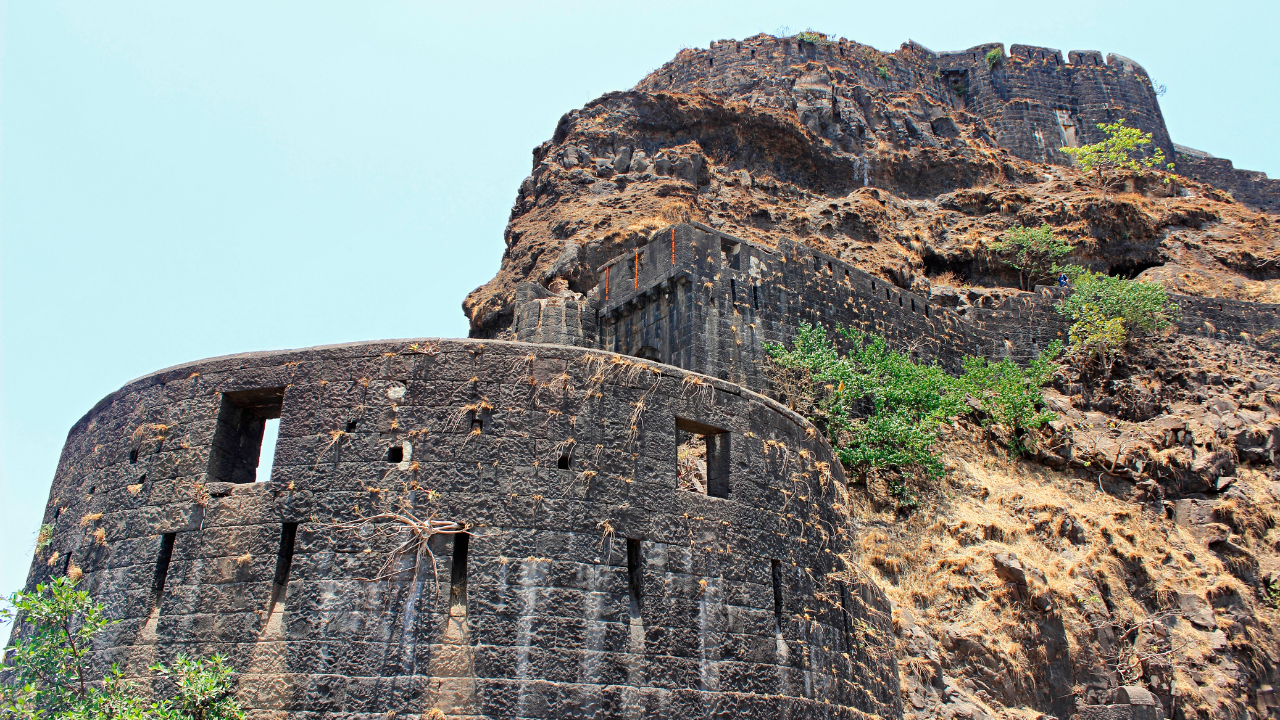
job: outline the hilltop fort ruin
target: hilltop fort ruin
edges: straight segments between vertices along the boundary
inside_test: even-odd
[[[1148,74],[1128,58],[994,44],[939,55],[911,42],[890,55],[856,43],[759,36],[682,53],[626,93],[611,93],[562,119],[517,194],[500,275],[466,300],[473,338],[382,341],[215,358],[157,371],[110,394],[71,428],[43,520],[55,527],[53,544],[35,556],[27,587],[72,571],[119,622],[97,649],[100,668],[118,661],[134,671],[181,652],[227,652],[252,717],[519,717],[902,717],[903,708],[890,607],[883,592],[856,570],[845,473],[815,425],[770,397],[762,344],[790,341],[801,322],[862,328],[951,368],[965,355],[1026,359],[1066,332],[1052,288],[1029,293],[978,287],[1007,281],[971,239],[1021,217],[1046,217],[1080,236],[1080,262],[1129,277],[1171,268],[1221,277],[1235,295],[1180,294],[1181,332],[1219,342],[1276,349],[1277,307],[1248,294],[1275,273],[1260,263],[1280,193],[1276,182],[1172,145]],[[1153,135],[1188,180],[1176,187],[1130,183],[1129,196],[1104,198],[1081,186],[1059,148],[1098,140],[1096,124],[1123,118]],[[677,446],[693,441],[705,446],[705,476],[689,485],[677,469]],[[271,477],[257,476],[264,424],[281,421]],[[1256,231],[1264,240],[1245,248],[1204,235],[1207,225]],[[937,278],[945,271],[964,276],[975,288],[946,292]]]

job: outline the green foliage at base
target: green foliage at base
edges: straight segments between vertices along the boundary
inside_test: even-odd
[[[1003,425],[1017,437],[1055,418],[1044,410],[1040,387],[1051,378],[1062,344],[1055,343],[1024,370],[1008,359],[995,363],[979,358],[966,358],[962,377],[951,376],[935,364],[919,364],[904,353],[890,348],[884,338],[841,327],[836,330],[850,348],[842,354],[823,327],[802,324],[790,351],[779,344],[765,347],[777,367],[801,370],[807,377],[807,387],[802,389],[813,397],[813,409],[843,464],[860,478],[875,470],[890,470],[889,489],[899,508],[908,509],[919,504],[909,480],[935,480],[944,472],[941,460],[934,452],[939,427],[972,410],[966,400],[971,398],[983,414],[983,422]],[[1019,453],[1023,448],[1019,439],[1011,450]]]
[[[7,720],[51,720],[58,717],[74,720],[242,720],[244,714],[232,694],[233,671],[223,656],[215,655],[209,660],[192,660],[180,654],[172,666],[154,665],[151,672],[174,677],[177,692],[172,699],[151,700],[147,690],[125,677],[123,670],[114,664],[99,683],[91,677],[88,662],[93,637],[116,622],[107,620],[100,605],[68,578],[56,578],[52,583],[37,585],[35,593],[16,593],[8,599],[9,607],[0,609],[0,621],[21,623],[13,631],[13,643],[0,662],[0,718]]]

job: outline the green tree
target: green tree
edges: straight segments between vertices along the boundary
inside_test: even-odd
[[[1055,263],[1074,249],[1073,245],[1059,238],[1048,224],[1041,224],[1037,229],[1020,226],[1012,228],[999,239],[989,245],[989,249],[1000,257],[1003,262],[1019,271],[1019,288],[1026,290],[1033,289],[1036,280],[1044,279],[1054,274]]]
[[[1146,147],[1153,144],[1153,136],[1134,127],[1127,126],[1122,118],[1113,123],[1101,123],[1096,126],[1108,136],[1105,140],[1093,144],[1076,147],[1062,147],[1061,151],[1073,158],[1077,166],[1087,175],[1091,177],[1097,186],[1106,191],[1112,188],[1121,180],[1120,173],[1124,171],[1137,171],[1154,168],[1174,169],[1174,162],[1167,163],[1163,151],[1155,146],[1149,154]]]
[[[1073,291],[1058,307],[1059,312],[1071,318],[1073,324],[1070,329],[1071,349],[1089,359],[1099,359],[1108,370],[1116,358],[1134,337],[1161,331],[1171,326],[1179,316],[1179,307],[1169,297],[1168,291],[1159,284],[1106,275],[1075,266],[1056,269],[1068,275],[1072,282]]]
[[[92,603],[87,592],[75,589],[75,583],[62,576],[47,585],[38,585],[34,594],[17,593],[9,601],[11,607],[0,609],[0,621],[13,622],[19,615],[24,621],[23,633],[15,628],[13,643],[0,665],[5,681],[0,687],[0,710],[21,717],[61,717],[84,706],[93,692],[91,672],[88,662],[93,636],[113,623],[105,618],[100,607]]]
[[[94,636],[112,624],[86,591],[77,589],[75,581],[59,577],[50,583],[37,585],[34,593],[16,593],[8,599],[9,607],[0,609],[0,621],[21,623],[14,628],[12,645],[0,662],[0,719],[49,720],[60,717],[75,720],[242,720],[243,713],[232,695],[232,670],[222,655],[215,655],[208,661],[190,660],[180,654],[171,668],[156,664],[151,671],[176,677],[176,697],[172,700],[150,701],[146,692],[124,676],[123,671],[114,664],[99,682],[95,682],[89,660]]]

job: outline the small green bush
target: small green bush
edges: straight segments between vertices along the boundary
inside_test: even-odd
[[[1179,307],[1169,297],[1168,291],[1162,285],[1093,272],[1077,265],[1054,269],[1068,275],[1072,283],[1072,293],[1057,306],[1059,312],[1071,318],[1070,340],[1072,350],[1088,358],[1100,358],[1107,367],[1134,337],[1161,331],[1171,326],[1179,316]]]
[[[790,351],[780,345],[765,345],[776,367],[802,370],[807,376],[805,406],[818,424],[824,427],[840,461],[863,480],[869,472],[880,469],[895,471],[888,479],[889,490],[899,509],[910,509],[919,504],[910,481],[937,480],[943,473],[942,460],[932,451],[940,428],[968,410],[967,397],[972,397],[984,413],[984,424],[1001,423],[1016,437],[1010,449],[1016,453],[1025,449],[1021,439],[1026,431],[1039,427],[1055,417],[1043,409],[1043,397],[1039,389],[1053,375],[1062,344],[1056,342],[1024,370],[1008,359],[994,364],[979,358],[966,358],[962,377],[951,376],[936,364],[922,364],[889,347],[884,338],[841,327],[835,330],[850,348],[841,354],[823,327],[802,324]]]
[[[887,68],[883,66],[878,66],[878,74],[881,79],[888,80],[890,76]]]
[[[811,28],[799,33],[795,36],[798,40],[811,43],[817,45],[832,45],[834,43],[827,34],[812,30]]]
[[[1037,228],[1017,227],[1012,228],[999,239],[988,246],[990,250],[1001,257],[1004,263],[1018,270],[1020,287],[1025,290],[1030,290],[1038,279],[1043,279],[1055,274],[1055,263],[1073,250],[1075,246],[1059,238],[1048,224],[1043,224]]]
[[[1003,58],[1003,53],[1001,49],[997,48],[991,48],[985,55],[986,62],[991,70],[995,69]]]
[[[1118,184],[1120,171],[1137,171],[1146,168],[1174,169],[1175,163],[1166,163],[1164,153],[1158,146],[1148,154],[1146,146],[1153,145],[1152,133],[1145,133],[1137,128],[1127,126],[1122,118],[1113,123],[1100,123],[1096,126],[1108,136],[1104,141],[1078,147],[1061,147],[1061,152],[1071,156],[1078,167],[1105,192]],[[1171,179],[1167,176],[1164,181],[1168,183]]]

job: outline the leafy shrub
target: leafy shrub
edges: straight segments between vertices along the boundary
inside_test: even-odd
[[[1003,53],[1001,49],[997,48],[991,48],[985,55],[985,59],[989,67],[993,71],[1003,58]]]
[[[883,66],[878,66],[878,74],[881,79],[888,80],[890,76],[887,68]]]
[[[11,607],[0,609],[0,620],[11,623],[21,617],[22,627],[14,629],[12,644],[0,662],[0,717],[18,719],[70,718],[76,720],[242,720],[243,713],[232,695],[232,669],[221,655],[214,655],[209,661],[190,660],[180,655],[171,669],[160,664],[150,668],[154,673],[177,676],[176,696],[172,700],[148,701],[144,691],[124,677],[122,669],[113,664],[98,686],[93,680],[88,660],[94,636],[116,622],[107,620],[100,605],[92,602],[87,592],[76,589],[76,581],[59,577],[49,584],[38,584],[34,593],[16,593],[7,600]]]
[[[1074,290],[1058,307],[1059,312],[1071,318],[1073,322],[1070,331],[1071,349],[1087,358],[1100,358],[1108,368],[1115,356],[1122,351],[1133,337],[1160,331],[1170,327],[1179,315],[1179,308],[1169,297],[1167,290],[1159,284],[1106,275],[1075,266],[1056,268],[1069,276]]]
[[[1060,269],[1072,280],[1073,293],[1060,304],[1059,309],[1076,320],[1085,306],[1095,307],[1103,316],[1122,318],[1129,334],[1147,334],[1168,328],[1179,316],[1179,307],[1169,299],[1168,292],[1162,285],[1094,272],[1078,266],[1069,266]]]
[[[985,417],[983,422],[988,425],[995,423],[1013,431],[1011,450],[1016,454],[1024,451],[1023,438],[1027,431],[1039,428],[1056,418],[1055,414],[1043,409],[1043,395],[1041,388],[1050,381],[1058,366],[1054,361],[1063,351],[1061,342],[1055,341],[1023,369],[1007,357],[994,363],[984,358],[968,357],[963,361],[964,373],[960,380],[961,386],[968,395],[976,400]]]
[[[1093,144],[1076,147],[1062,147],[1061,151],[1073,158],[1077,166],[1087,175],[1091,175],[1095,183],[1105,191],[1119,182],[1118,171],[1138,171],[1145,168],[1163,168],[1172,170],[1176,164],[1165,162],[1163,151],[1157,147],[1149,155],[1145,147],[1153,143],[1153,134],[1143,132],[1137,128],[1127,126],[1123,117],[1112,124],[1100,123],[1096,126],[1107,135],[1107,139]]]
[[[801,41],[819,45],[832,45],[834,43],[827,34],[815,31],[810,28],[797,34],[796,38]]]
[[[1055,273],[1055,262],[1066,256],[1075,246],[1059,238],[1048,224],[1043,224],[1037,228],[1017,227],[1012,228],[999,239],[989,245],[990,250],[1000,256],[1004,263],[1018,270],[1020,287],[1025,290],[1031,289],[1037,279],[1043,279]]]
[[[802,324],[790,351],[779,345],[765,345],[775,367],[808,373],[808,396],[800,403],[827,434],[842,463],[864,481],[871,471],[889,470],[888,488],[899,509],[909,509],[919,504],[909,480],[932,481],[942,476],[942,461],[933,451],[940,427],[967,411],[966,397],[973,397],[986,416],[985,423],[1000,423],[1015,434],[1014,452],[1022,451],[1022,434],[1051,420],[1055,416],[1042,410],[1043,398],[1039,390],[1056,368],[1052,361],[1062,350],[1057,343],[1024,370],[1008,359],[993,364],[978,358],[966,358],[964,376],[954,378],[936,364],[921,364],[888,346],[884,338],[841,327],[835,330],[850,348],[842,354],[823,327]]]

